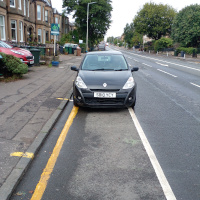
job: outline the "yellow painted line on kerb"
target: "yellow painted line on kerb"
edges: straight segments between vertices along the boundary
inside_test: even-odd
[[[69,99],[64,98],[56,98],[59,100],[72,101],[74,101]]]
[[[75,117],[78,112],[78,107],[76,107],[74,106],[63,129],[58,139],[50,158],[49,159],[47,164],[42,174],[39,182],[37,185],[31,200],[41,200],[42,197],[47,185],[49,179],[54,167],[58,157],[63,144],[67,135],[69,129],[72,124]]]
[[[24,152],[26,153],[22,152],[13,152],[15,153],[11,153],[10,156],[21,157],[29,158],[33,159],[34,158],[34,154],[29,152]]]

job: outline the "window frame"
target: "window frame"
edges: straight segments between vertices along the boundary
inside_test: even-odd
[[[16,7],[15,0],[10,0],[10,7],[15,8]],[[11,1],[13,1],[14,5],[11,5]]]
[[[41,9],[41,5],[37,5],[37,20],[41,20]],[[40,9],[40,10],[38,9],[39,7]]]
[[[18,9],[21,10],[22,10],[22,0],[18,0]]]
[[[45,22],[48,23],[48,10],[45,10]],[[47,15],[46,16],[46,14],[47,14]],[[47,19],[47,20],[46,21],[46,19]]]
[[[3,31],[4,37],[3,39],[1,34],[1,40],[6,40],[6,36],[5,27],[5,16],[4,15],[0,15],[1,18],[2,16],[3,21],[2,19],[3,23],[2,26],[0,23],[0,28],[4,27],[3,28]]]
[[[27,2],[27,8],[28,18],[29,16],[29,0]]]
[[[46,31],[47,30],[43,29],[43,44],[47,43],[46,42]]]
[[[24,0],[24,16],[26,16],[26,0]]]
[[[23,42],[23,22],[21,20],[19,23],[19,30],[20,42]]]
[[[41,39],[42,39],[42,29],[38,29],[38,33],[37,36],[38,36],[38,43],[41,43]],[[40,31],[40,34],[39,34],[39,31]],[[40,41],[39,41],[39,38],[40,38]],[[40,36],[40,37],[39,37]]]
[[[12,41],[17,42],[17,25],[17,21],[15,20],[11,20],[11,35]],[[14,40],[13,41],[12,34],[12,30],[16,31],[15,32],[15,37],[16,39]],[[15,28],[12,28],[12,22],[14,22],[15,26]]]

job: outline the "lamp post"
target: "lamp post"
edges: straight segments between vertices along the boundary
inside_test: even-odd
[[[92,3],[88,3],[87,6],[87,28],[86,41],[86,52],[88,49],[88,23],[89,9],[89,5],[92,4],[97,3],[95,2],[90,2]]]

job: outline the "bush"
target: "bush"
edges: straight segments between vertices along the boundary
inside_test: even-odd
[[[156,52],[165,48],[167,48],[172,47],[173,43],[173,40],[169,38],[164,38],[164,37],[160,39],[155,42],[154,49]]]
[[[4,76],[10,76],[15,75],[22,76],[22,74],[24,74],[28,72],[28,66],[26,64],[22,63],[20,59],[11,55],[3,54],[5,53],[0,53],[0,54],[3,58],[0,61],[0,72],[4,74]]]
[[[181,53],[179,52],[184,51],[185,53],[190,55],[197,54],[197,49],[192,47],[187,48],[183,47],[180,47],[176,49],[177,53]]]

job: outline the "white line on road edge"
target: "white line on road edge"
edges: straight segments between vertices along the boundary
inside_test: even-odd
[[[156,62],[158,64],[164,66],[168,66],[168,65]]]
[[[176,78],[177,76],[171,74],[162,70],[158,69],[157,70],[167,74]]]
[[[132,108],[130,108],[128,109],[134,123],[140,137],[146,151],[148,155],[152,165],[154,169],[160,183],[164,193],[167,200],[176,200],[176,198],[168,182],[160,165],[153,150],[150,145],[140,124]]]
[[[200,88],[200,85],[195,84],[191,82],[189,83],[195,86]]]
[[[156,59],[157,58],[153,58],[146,56],[140,55],[133,53],[128,52],[124,51],[127,53],[141,57],[148,58],[148,59],[160,61],[166,63],[175,65],[180,66],[184,68],[191,69],[193,70],[200,71],[200,69],[198,69],[191,67],[186,66],[175,63],[170,62],[162,60]]]
[[[149,64],[142,63],[142,64],[147,66],[151,67],[153,66],[147,65]]]

